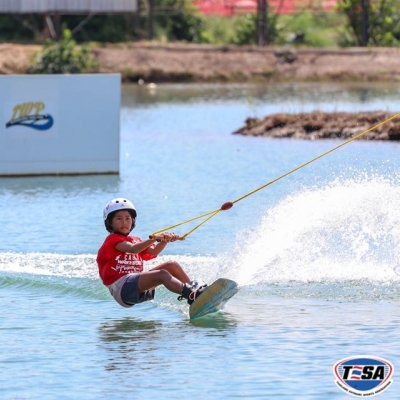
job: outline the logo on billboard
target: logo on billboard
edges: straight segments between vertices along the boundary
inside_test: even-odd
[[[46,130],[50,129],[53,125],[54,120],[50,114],[42,113],[45,108],[45,104],[39,101],[37,102],[27,102],[15,105],[13,108],[13,112],[10,120],[6,124],[6,128],[14,126],[23,126],[31,128],[38,130]]]
[[[379,357],[364,355],[346,358],[341,360],[336,363],[333,368],[333,372],[335,376],[335,382],[338,387],[346,393],[354,396],[365,397],[369,397],[377,395],[385,391],[393,382],[391,378],[394,372],[394,367],[390,362]]]

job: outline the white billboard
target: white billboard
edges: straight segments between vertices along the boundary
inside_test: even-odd
[[[26,75],[0,76],[0,176],[56,174],[92,174],[119,173],[119,119],[121,88],[121,79],[119,74],[83,74],[81,75]]]

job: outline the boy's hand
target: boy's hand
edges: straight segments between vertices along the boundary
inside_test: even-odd
[[[159,242],[163,242],[167,243],[172,242],[179,240],[185,240],[185,238],[183,237],[181,237],[177,234],[176,233],[164,232],[165,233],[161,233],[154,235],[150,235],[149,238],[153,240],[155,240]]]
[[[161,235],[163,236],[161,240],[161,241],[169,243],[169,242],[173,242],[180,239],[179,235],[178,235],[175,233],[166,232]]]

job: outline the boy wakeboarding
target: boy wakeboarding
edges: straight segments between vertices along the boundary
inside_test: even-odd
[[[163,285],[172,292],[179,294],[178,300],[186,299],[191,305],[205,289],[207,285],[198,287],[197,282],[192,282],[181,266],[175,261],[167,261],[148,271],[144,271],[144,261],[154,259],[164,250],[168,243],[179,240],[179,236],[174,233],[163,233],[160,238],[143,240],[138,237],[129,235],[135,226],[137,215],[136,210],[132,202],[124,198],[117,198],[108,202],[103,211],[103,218],[105,227],[109,234],[98,251],[97,260],[100,277],[116,301],[123,307],[131,307],[136,304],[154,299],[156,286]]]

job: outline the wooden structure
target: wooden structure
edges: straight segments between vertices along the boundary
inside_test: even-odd
[[[53,39],[58,40],[61,34],[60,19],[60,15],[74,15],[87,14],[86,18],[81,21],[79,25],[71,31],[74,33],[81,29],[94,15],[103,14],[114,14],[137,13],[139,9],[139,0],[0,0],[0,14],[14,14],[18,20],[21,14],[41,14],[44,16],[46,25],[50,34]],[[27,27],[34,30],[34,27]]]
[[[75,14],[92,12],[99,13],[112,13],[133,12],[137,11],[137,0],[0,0],[0,13],[52,13],[56,12],[64,14]]]

